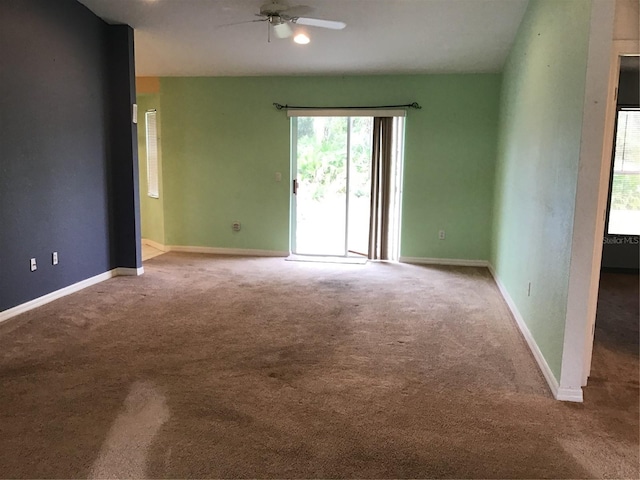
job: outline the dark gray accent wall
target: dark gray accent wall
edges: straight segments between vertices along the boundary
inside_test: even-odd
[[[118,100],[110,102],[110,180],[110,209],[112,221],[112,254],[116,266],[141,267],[141,255],[140,246],[141,230],[139,214],[139,176],[137,130],[137,125],[132,122],[132,105],[136,102],[133,30],[127,25],[108,26],[107,38],[109,73],[109,98]]]
[[[140,267],[137,195],[137,144],[129,114],[125,120],[123,111],[129,112],[134,95],[133,40],[130,27],[110,27],[75,0],[1,0],[0,5],[0,312],[117,267]],[[59,265],[53,266],[51,260],[52,251],[58,251]],[[37,258],[37,271],[30,272],[29,259]]]

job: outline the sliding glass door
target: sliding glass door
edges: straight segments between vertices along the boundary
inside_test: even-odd
[[[296,117],[292,119],[294,198],[292,208],[292,252],[297,254],[334,256],[367,255],[369,228],[369,212],[371,168],[372,117],[339,117],[315,116],[311,117]]]

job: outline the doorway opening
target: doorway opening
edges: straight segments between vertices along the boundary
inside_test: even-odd
[[[609,188],[605,236],[640,236],[640,101],[639,97],[640,57],[636,56],[621,56],[616,105],[616,113],[613,138],[612,161]]]
[[[158,108],[159,102],[158,93],[145,94],[139,93],[136,99],[139,112],[143,112],[137,125],[139,184],[140,221],[141,235],[141,255],[143,263],[166,252],[164,229],[164,200],[162,182],[161,142],[161,117]]]
[[[620,53],[614,62],[615,72],[610,81],[616,90],[610,110],[611,119],[607,133],[610,139],[607,162],[608,184],[599,277],[597,287],[597,304],[584,366],[583,383],[606,389],[608,396],[622,397],[635,390],[637,399],[638,357],[638,313],[639,309],[638,288],[640,231],[637,226],[640,216],[640,94],[639,86],[640,74],[640,59],[639,55]]]
[[[378,117],[346,114],[340,115],[334,111],[329,113],[291,117],[292,159],[291,252],[296,255],[335,257],[380,258],[394,260],[399,259],[400,221],[404,127],[404,117]]]

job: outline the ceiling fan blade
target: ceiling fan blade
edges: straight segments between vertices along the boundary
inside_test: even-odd
[[[275,0],[266,3],[260,7],[260,15],[271,15],[275,14],[278,15],[282,12],[286,11],[289,7],[287,4],[279,3]]]
[[[226,27],[252,23],[260,22],[264,22],[268,20],[269,19],[264,18],[262,19],[237,22],[219,25],[215,25],[214,28]]]
[[[346,23],[338,21],[325,20],[321,19],[312,18],[304,17],[300,17],[293,20],[292,21],[297,24],[318,27],[336,30],[340,30],[346,28]]]

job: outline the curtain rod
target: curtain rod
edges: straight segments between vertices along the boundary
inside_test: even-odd
[[[396,105],[392,105],[364,106],[349,106],[327,107],[304,106],[300,106],[284,105],[277,103],[272,104],[279,110],[288,109],[311,110],[347,110],[354,109],[365,110],[369,109],[374,110],[379,109],[402,108],[406,108],[423,109],[417,102],[415,102],[408,104]]]

